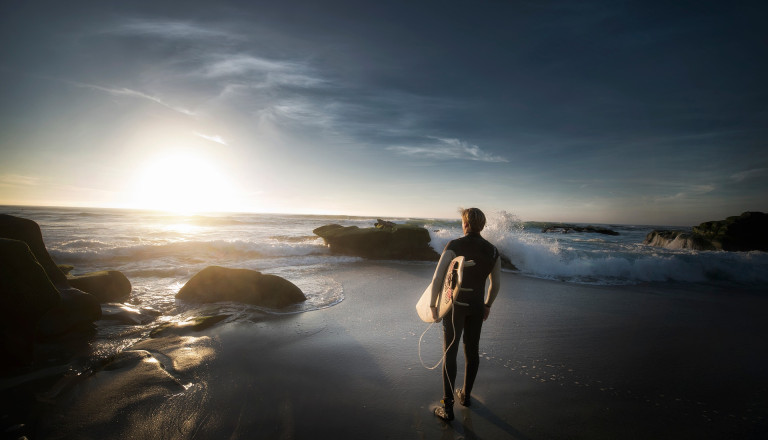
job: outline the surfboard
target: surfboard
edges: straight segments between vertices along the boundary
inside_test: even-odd
[[[442,289],[438,296],[438,321],[451,310],[456,295],[460,290],[463,277],[463,273],[464,267],[474,265],[473,261],[466,261],[462,255],[453,259],[449,265],[442,283]],[[437,322],[433,317],[430,305],[431,295],[433,283],[430,284],[423,293],[416,305],[416,311],[423,322]]]

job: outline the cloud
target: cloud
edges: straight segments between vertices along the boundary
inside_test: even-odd
[[[231,40],[236,40],[240,39],[236,34],[220,29],[214,29],[189,21],[159,20],[135,19],[129,19],[118,25],[112,26],[104,32],[119,35],[126,35],[147,36],[173,39],[202,40],[215,38],[216,39],[224,38]]]
[[[0,185],[5,186],[15,187],[28,186],[33,186],[37,185],[40,179],[38,177],[34,177],[12,174],[7,174],[3,175],[0,175]]]
[[[393,146],[387,147],[387,150],[403,155],[428,159],[445,160],[469,160],[487,162],[509,162],[506,158],[482,151],[478,146],[466,142],[459,139],[451,138],[429,137],[437,142],[419,146]]]
[[[161,98],[130,89],[126,88],[112,88],[89,84],[79,83],[74,82],[76,86],[104,92],[114,95],[136,97],[154,102],[177,112],[190,116],[194,116],[196,114],[190,110],[180,107],[174,106],[165,102]]]
[[[193,132],[194,135],[204,139],[224,145],[228,145],[226,141],[220,136],[216,135],[208,135],[197,132]]]
[[[762,176],[768,174],[768,168],[760,168],[756,169],[752,169],[740,172],[732,175],[731,179],[739,183],[750,179]]]
[[[664,197],[658,197],[654,199],[657,202],[668,202],[682,200],[706,194],[712,192],[717,188],[713,185],[709,184],[704,185],[695,185],[685,188],[681,191],[673,195]]]

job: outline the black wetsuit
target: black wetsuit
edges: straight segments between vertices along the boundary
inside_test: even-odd
[[[443,319],[444,343],[444,348],[447,352],[443,372],[444,400],[453,401],[453,391],[457,370],[457,362],[458,340],[463,336],[465,356],[465,368],[464,389],[466,396],[470,395],[479,365],[479,340],[483,321],[485,290],[486,280],[492,271],[499,256],[498,250],[490,243],[478,234],[470,233],[463,237],[449,242],[446,249],[475,262],[475,266],[465,266],[463,272],[462,291],[456,295],[453,308]],[[472,289],[465,292],[463,289]],[[462,303],[468,305],[461,305],[456,302]]]

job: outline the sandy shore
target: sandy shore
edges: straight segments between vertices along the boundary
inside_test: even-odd
[[[598,439],[763,438],[768,432],[768,375],[764,374],[768,359],[768,298],[758,292],[742,292],[711,287],[702,289],[645,286],[592,287],[539,280],[503,273],[502,290],[483,331],[481,364],[471,408],[457,406],[456,421],[446,425],[430,412],[442,394],[439,370],[426,370],[419,361],[418,342],[427,325],[417,319],[413,306],[432,275],[432,265],[366,262],[339,269],[330,275],[343,285],[345,300],[336,306],[313,312],[271,318],[263,321],[220,323],[203,330],[180,330],[140,342],[105,368],[61,382],[39,397],[37,429],[29,438],[251,438],[284,439],[351,438],[531,439],[570,438]],[[436,325],[423,337],[422,358],[432,366],[440,357],[440,330]]]

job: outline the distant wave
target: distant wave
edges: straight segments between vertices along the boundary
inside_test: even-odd
[[[531,231],[530,224],[521,221],[515,215],[505,212],[489,214],[483,236],[495,245],[524,275],[541,278],[588,284],[633,284],[643,282],[702,282],[719,281],[751,285],[768,282],[768,253],[760,252],[739,253],[735,252],[714,252],[674,251],[646,246],[639,243],[611,242],[603,237],[584,238],[547,234]],[[458,226],[431,231],[432,247],[440,253],[449,240],[459,237],[463,233]]]
[[[222,261],[314,255],[326,255],[328,250],[321,242],[299,241],[278,241],[255,243],[240,240],[232,241],[219,240],[207,241],[186,241],[133,245],[116,245],[93,240],[76,240],[63,243],[49,252],[56,261],[72,264],[97,261],[110,261],[123,263],[168,258],[189,262],[204,261]]]

